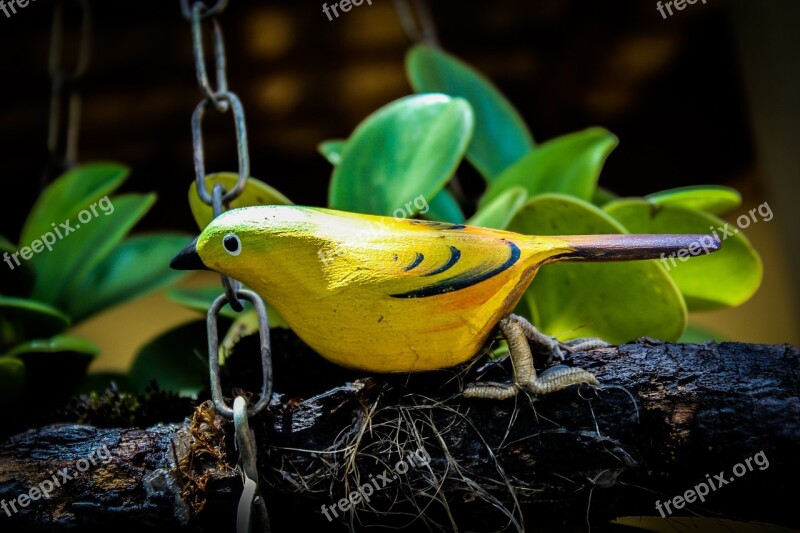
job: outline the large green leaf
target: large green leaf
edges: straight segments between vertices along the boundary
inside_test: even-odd
[[[632,262],[577,264],[556,264],[543,267],[526,293],[530,305],[535,306],[538,319],[537,327],[552,335],[558,335],[560,339],[594,336],[616,343],[626,342],[641,336],[670,340],[678,339],[686,326],[687,312],[680,292],[662,267],[654,261],[636,261]],[[601,210],[587,202],[563,195],[547,194],[533,199],[521,209],[509,227],[514,232],[536,235],[605,234],[625,233],[625,228]]]
[[[459,59],[438,49],[422,44],[411,48],[406,57],[406,68],[408,77],[416,92],[439,92],[466,99],[474,109],[476,130],[467,151],[467,157],[487,181],[493,181],[505,170],[534,148],[534,141],[523,120],[511,104],[486,77]]]
[[[654,206],[646,200],[636,199],[623,199],[607,204],[604,209],[631,231],[637,233],[680,233],[711,234],[713,230],[723,240],[721,250],[709,254],[702,248],[691,249],[671,259],[667,257],[659,260],[680,289],[690,310],[706,310],[737,306],[749,299],[759,287],[763,273],[761,259],[744,235],[735,225],[728,224],[713,215],[690,209],[670,205]],[[728,237],[722,228],[726,228],[733,235]]]
[[[427,219],[458,224],[465,222],[465,217],[458,203],[450,192],[446,189],[442,189],[428,202],[429,206],[429,210],[425,213],[420,213]]]
[[[62,175],[47,187],[35,203],[23,227],[20,238],[21,245],[28,246],[35,240],[39,239],[46,233],[50,232],[61,223],[69,219],[75,219],[81,210],[89,208],[90,204],[111,193],[123,183],[127,177],[129,170],[121,165],[110,163],[100,163],[80,166]]]
[[[17,296],[21,297],[29,294],[34,282],[34,274],[32,269],[28,262],[21,259],[18,254],[15,258],[14,253],[18,251],[16,246],[0,235],[0,256],[2,256],[2,262],[0,262],[0,271],[4,271],[0,277],[0,295]]]
[[[65,335],[44,339],[33,340],[16,347],[8,354],[21,359],[26,367],[28,392],[38,397],[37,401],[40,405],[59,402],[71,394],[84,377],[89,364],[100,351],[94,344],[83,338]]]
[[[439,94],[426,94],[406,97],[391,103],[372,114],[356,128],[344,150],[341,162],[334,170],[329,193],[329,204],[332,208],[388,216],[419,196],[431,200],[451,177],[463,155],[473,131],[473,114],[466,100]]]
[[[52,336],[65,330],[70,324],[70,318],[59,310],[41,302],[20,298],[0,296],[0,350],[27,340]]]
[[[125,240],[118,246],[101,262],[83,278],[83,282],[66,297],[66,310],[76,323],[107,308],[125,301],[148,293],[181,279],[186,273],[169,268],[170,259],[192,238],[184,234],[160,234],[136,236]]]
[[[582,131],[562,136],[548,141],[507,169],[497,180],[490,184],[479,205],[485,205],[511,186],[522,186],[527,190],[530,197],[546,193],[561,193],[590,201],[595,193],[597,182],[605,160],[618,143],[616,136],[602,128],[590,128]]]
[[[468,222],[469,225],[485,227],[496,229],[505,229],[525,202],[527,198],[527,192],[521,187],[511,187],[496,197],[490,202],[482,206]]]
[[[257,179],[250,177],[240,195],[230,202],[229,208],[235,208],[270,204],[285,205],[293,204],[290,200],[278,190]],[[213,219],[213,211],[211,207],[203,202],[198,195],[196,185],[191,183],[188,194],[190,209],[200,229],[204,229]],[[234,188],[238,180],[238,174],[227,172],[208,174],[205,180],[209,193],[217,183],[223,185],[226,191]]]
[[[341,162],[342,154],[347,143],[347,140],[343,139],[333,139],[320,143],[318,146],[318,150],[323,157],[325,157],[331,165],[336,166]]]
[[[741,194],[734,189],[725,186],[706,185],[680,187],[647,195],[645,198],[657,205],[677,206],[704,211],[714,214],[724,214],[740,206],[742,201]]]
[[[67,308],[66,296],[84,281],[84,277],[116,247],[130,230],[144,215],[157,199],[154,193],[147,195],[122,195],[112,200],[113,210],[109,210],[108,214],[99,213],[97,217],[91,217],[85,224],[76,220],[70,221],[74,231],[56,243],[51,251],[44,250],[40,253],[33,256],[31,260],[37,275],[32,298],[54,304],[63,309]],[[84,298],[92,296],[83,294]]]
[[[0,358],[0,416],[6,417],[15,414],[11,411],[16,411],[16,406],[20,403],[25,387],[25,370],[24,363],[18,359],[13,357],[4,356]]]
[[[443,188],[428,202],[429,208],[425,213],[420,212],[420,214],[427,219],[454,223],[463,223],[466,218],[454,197],[448,190]],[[322,143],[317,147],[320,152],[333,166],[337,166],[341,161],[342,154],[347,144],[347,140],[330,140]]]
[[[128,384],[134,392],[142,392],[153,379],[164,389],[185,394],[196,394],[208,384],[208,345],[205,320],[199,320],[180,326],[161,335],[145,345],[136,356],[128,374]],[[228,319],[221,319],[218,330],[224,331],[223,327],[231,326]]]
[[[168,289],[165,293],[168,298],[174,302],[196,311],[206,314],[213,303],[222,292],[221,286],[216,285],[214,286],[192,288],[174,288]],[[220,315],[233,320],[238,319],[243,313],[254,312],[252,305],[248,300],[242,300],[245,309],[242,313],[238,313],[226,305],[220,310]],[[266,305],[270,328],[279,327],[289,329],[288,325],[272,306]]]

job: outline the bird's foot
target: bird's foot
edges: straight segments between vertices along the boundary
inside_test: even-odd
[[[467,384],[462,394],[468,398],[482,398],[499,400],[513,398],[521,389],[538,396],[558,391],[577,384],[600,385],[594,374],[582,369],[560,365],[548,369],[537,376],[531,351],[531,343],[551,358],[555,357],[563,359],[564,355],[560,343],[551,337],[541,333],[525,319],[516,315],[510,315],[499,322],[500,333],[507,339],[514,372],[513,381],[510,385],[492,382]],[[579,339],[562,344],[569,351],[576,351],[592,349],[609,345],[600,339]]]
[[[599,382],[593,374],[580,368],[570,367],[563,365],[559,365],[545,370],[541,375],[526,382],[506,384],[494,382],[473,383],[466,385],[463,391],[464,398],[478,398],[498,400],[512,399],[521,389],[537,396],[548,394],[576,385],[586,384],[592,386],[598,386]]]

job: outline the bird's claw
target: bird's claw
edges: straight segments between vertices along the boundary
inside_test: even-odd
[[[600,339],[579,339],[562,343],[540,332],[524,318],[514,315],[510,315],[499,322],[500,331],[507,341],[514,371],[513,381],[510,385],[491,382],[473,383],[466,386],[463,392],[464,396],[470,398],[505,399],[512,398],[521,390],[540,396],[578,384],[600,385],[594,375],[582,369],[560,365],[549,368],[537,376],[530,347],[535,346],[538,353],[548,356],[548,362],[554,359],[564,361],[564,350],[569,352],[590,349],[609,345]]]

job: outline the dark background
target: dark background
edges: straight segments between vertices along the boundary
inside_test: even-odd
[[[664,21],[652,2],[551,1],[528,2],[431,3],[441,45],[489,75],[520,110],[538,141],[593,125],[602,125],[621,137],[620,146],[610,158],[601,183],[621,193],[639,195],[674,186],[698,183],[730,183],[753,174],[754,152],[729,13],[718,5],[697,4]],[[286,192],[296,203],[325,204],[330,167],[316,152],[316,145],[327,138],[346,137],[366,115],[388,102],[411,92],[402,67],[408,43],[389,0],[375,0],[328,22],[319,2],[232,1],[221,19],[228,52],[230,87],[245,103],[253,174]],[[142,0],[134,2],[93,2],[92,56],[80,91],[83,98],[79,160],[111,159],[131,165],[134,174],[126,189],[158,192],[161,198],[145,225],[192,228],[184,195],[193,174],[189,118],[200,97],[194,75],[189,24],[181,17],[178,1]],[[3,57],[2,160],[22,211],[34,201],[44,160],[50,85],[46,66],[53,1],[37,0],[7,20],[0,14]],[[204,130],[210,170],[236,170],[232,119],[210,115]],[[3,228],[14,236],[21,224],[20,211],[2,213]],[[64,55],[69,63],[75,51],[74,30]]]
[[[466,3],[433,0],[430,6],[442,46],[487,74],[518,108],[538,141],[598,124],[619,135],[620,145],[610,157],[599,183],[623,195],[639,195],[689,184],[727,184],[742,191],[747,208],[769,199],[776,218],[769,226],[771,253],[784,263],[776,269],[794,273],[800,265],[796,241],[798,185],[798,36],[800,2],[789,0],[744,1],[700,0],[665,20],[656,9],[656,1],[512,0]],[[242,98],[246,113],[253,175],[280,189],[298,204],[325,205],[331,168],[315,149],[322,140],[346,136],[371,111],[410,92],[402,61],[410,42],[399,25],[391,0],[372,0],[329,22],[318,1],[232,0],[221,17],[227,48],[230,88]],[[131,166],[132,175],[122,191],[157,191],[160,200],[138,228],[196,231],[185,196],[193,176],[190,116],[200,99],[193,64],[189,23],[181,16],[178,0],[140,0],[132,2],[92,2],[92,41],[90,66],[78,87],[83,100],[78,161],[114,160]],[[36,0],[7,19],[0,11],[0,166],[3,183],[0,233],[15,242],[26,214],[38,194],[48,157],[46,147],[51,82],[47,66],[54,0]],[[204,129],[208,171],[237,170],[232,118],[209,112]],[[77,48],[77,1],[64,1],[68,31],[64,49],[67,64]],[[470,192],[477,195],[483,184],[467,166],[460,171]],[[792,273],[779,285],[790,292],[796,280]]]

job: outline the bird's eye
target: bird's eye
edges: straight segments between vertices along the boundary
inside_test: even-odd
[[[241,252],[242,247],[241,242],[238,236],[234,234],[227,234],[223,239],[223,245],[226,250],[233,256],[238,256]]]

